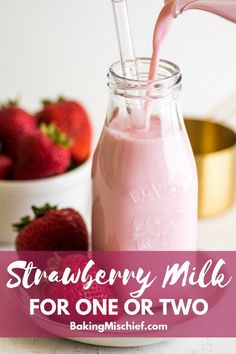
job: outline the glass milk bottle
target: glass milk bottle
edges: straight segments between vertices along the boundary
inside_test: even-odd
[[[93,158],[92,178],[93,194],[92,221],[92,250],[196,250],[197,202],[197,195],[198,187],[195,161],[178,102],[178,98],[181,87],[181,74],[179,68],[174,64],[167,61],[161,61],[158,76],[154,81],[148,82],[150,59],[137,59],[137,68],[139,75],[138,81],[131,78],[123,77],[120,62],[111,65],[108,76],[110,97],[107,115],[104,127]]]

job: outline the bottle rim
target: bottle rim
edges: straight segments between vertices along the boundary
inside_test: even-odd
[[[135,60],[127,60],[122,68],[120,60],[110,66],[108,74],[108,86],[114,92],[112,93],[132,98],[137,97],[145,97],[148,99],[158,98],[166,96],[180,89],[182,76],[179,67],[175,64],[166,60],[160,60],[159,68],[157,76],[154,80],[149,80],[148,78],[151,59],[142,57]],[[138,79],[134,77],[134,67],[138,73]]]

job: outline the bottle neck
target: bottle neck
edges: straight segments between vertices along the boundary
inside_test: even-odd
[[[178,102],[178,98],[181,86],[181,74],[179,69],[176,65],[166,61],[161,61],[158,74],[156,80],[148,81],[150,63],[150,59],[145,59],[141,58],[137,60],[137,66],[139,79],[133,78],[131,73],[129,77],[122,75],[122,69],[120,63],[116,63],[111,66],[108,76],[109,81],[108,85],[110,89],[110,101],[107,116],[106,125],[123,131],[134,130],[142,130],[149,131],[153,120],[160,123],[160,130],[163,137],[169,132],[180,128],[182,125],[181,121],[182,117],[179,113]]]
[[[175,64],[161,59],[157,76],[154,80],[148,80],[151,59],[147,58],[137,58],[136,62],[130,61],[126,61],[126,67],[131,69],[126,71],[130,74],[124,75],[122,67],[120,62],[117,62],[110,67],[108,75],[108,85],[112,94],[131,100],[152,101],[155,103],[155,101],[177,96],[181,88],[181,79],[182,77],[179,68]],[[138,72],[138,79],[133,77],[133,72]],[[136,65],[136,70],[132,70],[132,65]]]

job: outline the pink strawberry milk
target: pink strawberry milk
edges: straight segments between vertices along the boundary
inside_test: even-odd
[[[94,250],[195,250],[197,241],[196,233],[197,229],[197,196],[198,188],[196,167],[193,154],[186,131],[178,100],[181,87],[181,74],[179,68],[173,63],[159,59],[161,46],[164,39],[174,18],[180,13],[187,9],[196,7],[219,14],[224,17],[228,9],[221,1],[213,1],[216,7],[210,7],[209,1],[167,1],[158,17],[153,36],[153,54],[151,60],[146,58],[137,58],[136,63],[136,70],[139,78],[124,76],[122,66],[119,62],[112,65],[108,74],[110,93],[110,98],[106,121],[94,155],[92,172],[93,190],[92,231],[92,246]],[[127,72],[134,72],[128,68],[135,63],[131,60],[125,63]],[[231,14],[228,19],[233,20]]]

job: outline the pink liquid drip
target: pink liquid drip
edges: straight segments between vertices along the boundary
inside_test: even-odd
[[[153,38],[153,52],[150,66],[149,79],[149,80],[153,80],[156,78],[158,70],[160,55],[160,49],[163,42],[168,32],[174,18],[173,13],[174,15],[174,3],[172,2],[168,2],[162,9],[159,15],[155,26]]]
[[[174,2],[167,2],[165,6],[162,9],[159,15],[155,26],[153,38],[153,52],[151,60],[149,74],[148,79],[151,81],[156,79],[158,72],[159,63],[160,55],[160,49],[165,38],[168,32],[174,18]],[[151,108],[152,104],[151,101],[147,101],[145,108],[146,125],[146,129],[149,129],[151,112]],[[148,90],[147,96],[150,96],[152,90]]]
[[[149,76],[149,80],[153,80],[157,77],[160,55],[160,50],[163,42],[169,30],[173,20],[176,16],[184,11],[194,9],[210,12],[233,22],[236,23],[236,0],[197,0],[193,1],[189,0],[166,0],[165,5],[162,9],[159,15],[155,26],[153,38],[153,51],[150,68]]]

